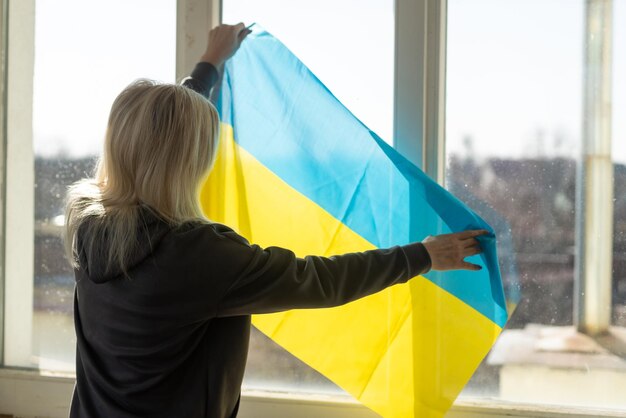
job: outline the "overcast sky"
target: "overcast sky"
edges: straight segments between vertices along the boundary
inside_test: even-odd
[[[533,157],[540,155],[578,156],[582,121],[582,41],[584,2],[580,0],[449,0],[447,88],[447,139],[449,152],[468,152],[470,143],[475,156]],[[175,82],[175,0],[37,0],[34,116],[35,150],[37,154],[50,156],[63,153],[75,156],[99,154],[110,105],[121,89],[136,78],[145,77],[168,82]],[[386,140],[391,141],[393,110],[393,0],[323,0],[311,1],[257,0],[224,0],[224,20],[229,23],[239,21],[260,23],[292,49],[351,111]],[[614,159],[626,164],[626,0],[616,0],[614,8],[614,119],[613,129]]]

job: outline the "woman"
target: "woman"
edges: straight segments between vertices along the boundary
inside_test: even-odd
[[[111,109],[103,153],[94,178],[81,181],[70,188],[67,207],[66,234],[67,251],[75,269],[76,281],[74,308],[77,339],[76,381],[70,417],[235,417],[238,410],[241,384],[247,355],[251,314],[273,312],[296,308],[318,308],[344,304],[433,269],[480,268],[463,261],[464,257],[481,252],[475,237],[486,231],[472,231],[428,238],[422,243],[326,258],[310,256],[300,260],[289,250],[275,247],[263,249],[248,242],[228,227],[210,222],[202,214],[198,200],[199,185],[211,167],[215,153],[219,120],[215,109],[206,99],[223,63],[233,55],[249,31],[242,24],[231,26],[224,25],[210,31],[207,51],[183,86],[160,85],[147,81],[134,82],[117,97]]]

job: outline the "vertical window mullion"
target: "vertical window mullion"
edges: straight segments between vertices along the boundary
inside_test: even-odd
[[[221,23],[221,18],[222,0],[177,0],[176,55],[176,80],[179,81],[190,74],[194,67],[205,50],[208,37],[208,29],[212,28]]]
[[[582,152],[577,183],[578,191],[578,203],[576,223],[577,231],[577,264],[576,268],[574,318],[579,331],[592,335],[598,335],[608,331],[611,319],[611,308],[613,221],[613,163],[611,154],[612,92],[611,72],[612,62],[612,0],[588,0],[586,4],[584,70],[584,94]]]
[[[395,147],[407,158],[420,167],[432,178],[441,184],[444,184],[445,152],[445,73],[446,51],[446,17],[447,1],[419,0],[396,0],[395,23],[395,60],[394,129]]]
[[[10,1],[8,9],[8,35],[7,76],[11,86],[7,91],[6,121],[7,125],[6,160],[5,240],[4,265],[5,277],[4,320],[4,364],[22,366],[31,365],[32,343],[34,254],[34,164],[32,116],[33,112],[33,97],[35,0]]]

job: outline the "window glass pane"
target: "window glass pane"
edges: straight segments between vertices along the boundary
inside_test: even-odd
[[[92,172],[96,156],[100,153],[109,109],[114,98],[128,84],[138,78],[150,78],[174,83],[175,73],[175,46],[176,0],[114,0],[85,2],[80,0],[36,0],[34,100],[33,118],[35,162],[35,262],[32,363],[25,365],[50,370],[70,372],[74,371],[75,341],[73,321],[73,274],[64,256],[60,237],[63,221],[65,191],[68,185]]]
[[[570,0],[449,0],[448,14],[446,147],[448,188],[488,221],[496,231],[503,278],[510,305],[516,308],[502,336],[463,392],[463,396],[483,396],[523,402],[577,405],[606,408],[626,409],[624,360],[613,353],[615,346],[576,333],[573,326],[574,307],[576,176],[583,127],[583,67],[585,2]],[[613,26],[615,30],[614,93],[615,208],[616,230],[626,230],[624,195],[624,166],[626,162],[623,107],[624,41],[623,29],[626,25],[623,1],[616,1]],[[615,323],[623,326],[624,284],[624,239],[623,232],[616,234],[614,296]],[[612,379],[621,384],[608,383]]]
[[[393,67],[394,33],[393,0],[297,1],[265,0],[223,0],[223,19],[226,24],[242,21],[247,24],[258,23],[279,39],[301,59],[344,105],[371,129],[387,140],[392,137],[393,115]],[[259,387],[281,390],[340,391],[334,385],[296,359],[259,332],[253,331],[248,365],[244,383],[248,388]]]
[[[286,1],[276,0],[223,0],[223,19],[225,23],[235,23],[242,21],[248,25],[256,22],[284,43],[330,90],[338,99],[372,130],[387,141],[391,141],[393,125],[394,2],[390,0],[344,0],[340,1],[322,0],[313,2],[301,0]]]

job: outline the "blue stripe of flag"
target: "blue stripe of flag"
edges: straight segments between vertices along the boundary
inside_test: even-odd
[[[292,187],[310,199],[374,245],[382,248],[418,241],[427,236],[469,229],[491,229],[484,221],[373,133],[343,106],[317,78],[280,42],[257,25],[234,57],[227,63],[218,106],[223,121],[233,126],[236,141],[258,160]],[[495,236],[481,238],[484,254],[467,259],[484,267],[481,272],[456,271],[447,273],[429,272],[427,278],[473,307],[502,328],[507,318],[495,247]]]

